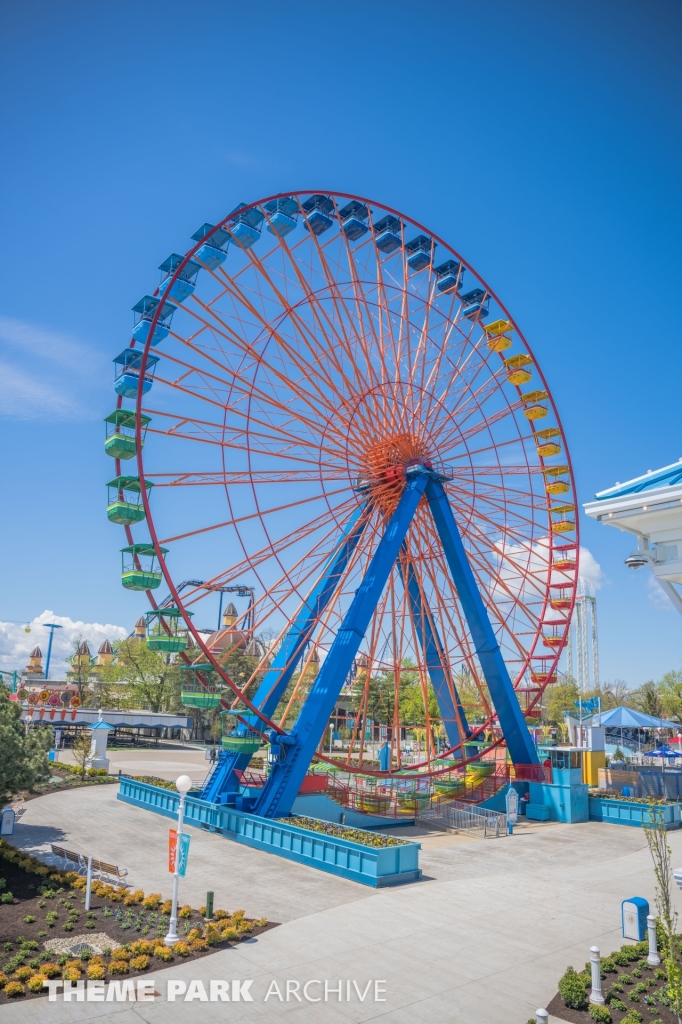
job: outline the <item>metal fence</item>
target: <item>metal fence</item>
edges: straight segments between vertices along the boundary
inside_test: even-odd
[[[503,836],[507,834],[507,814],[454,800],[432,802],[431,807],[418,815],[416,824],[431,828],[457,831],[480,838]]]

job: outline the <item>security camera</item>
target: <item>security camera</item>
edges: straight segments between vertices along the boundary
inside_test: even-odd
[[[638,569],[648,564],[651,556],[646,552],[637,550],[632,552],[625,560],[625,565],[632,569]]]

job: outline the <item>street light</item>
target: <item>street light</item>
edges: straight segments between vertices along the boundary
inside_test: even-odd
[[[173,886],[172,907],[168,933],[165,937],[164,941],[166,945],[171,946],[180,941],[177,931],[177,911],[178,895],[181,839],[184,813],[184,807],[186,796],[192,786],[192,779],[186,775],[182,775],[177,779],[175,784],[180,796],[178,812],[177,838],[175,860],[175,866]]]
[[[60,624],[43,623],[45,627],[50,629],[50,633],[46,660],[45,677],[46,682],[49,678],[49,669],[54,631],[58,628],[63,628]]]

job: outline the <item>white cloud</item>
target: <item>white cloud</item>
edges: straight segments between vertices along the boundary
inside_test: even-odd
[[[656,610],[666,612],[671,612],[675,610],[674,605],[657,580],[651,572],[648,572],[646,584],[647,598]]]
[[[91,654],[95,655],[103,640],[108,639],[112,642],[124,638],[130,632],[127,628],[111,624],[89,623],[56,614],[49,609],[28,623],[31,630],[28,634],[22,625],[0,621],[0,668],[5,671],[23,670],[27,664],[30,653],[36,645],[42,650],[44,668],[50,630],[44,627],[44,623],[55,623],[63,628],[55,630],[51,655],[50,674],[51,679],[64,678],[68,667],[65,660],[74,653],[74,640],[79,637],[86,639],[90,646]]]
[[[77,420],[90,416],[83,398],[94,385],[95,389],[106,382],[106,360],[91,346],[69,335],[6,316],[0,316],[0,352],[3,358],[0,364],[0,415],[27,420],[46,419]]]
[[[590,551],[586,548],[581,546],[579,554],[579,574],[591,584],[595,591],[602,588],[604,581],[604,574],[599,564]]]

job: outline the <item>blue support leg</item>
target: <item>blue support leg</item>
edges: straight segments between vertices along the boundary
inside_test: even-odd
[[[467,557],[457,525],[444,488],[438,480],[431,478],[426,489],[426,495],[469,628],[477,654],[512,760],[514,764],[539,764],[537,754],[526,724],[505,663]]]
[[[311,592],[291,626],[278,653],[265,673],[252,702],[270,719],[295,671],[315,627],[338,586],[367,523],[364,505],[352,517],[335,551],[328,561],[317,584]],[[222,803],[238,791],[239,786],[235,771],[246,771],[252,755],[222,750],[214,768],[202,789],[201,798],[211,802]],[[259,729],[260,722],[253,715],[241,715]],[[237,735],[247,735],[249,731],[244,725],[237,728]]]
[[[361,583],[302,709],[292,732],[281,741],[274,737],[273,750],[278,748],[280,760],[273,764],[271,773],[254,808],[256,814],[271,818],[281,817],[289,814],[306,773],[323,735],[336,702],[398,555],[414,513],[425,490],[428,478],[427,473],[418,466],[407,475],[406,487],[382,538],[375,551]]]
[[[445,656],[445,652],[426,598],[422,591],[412,562],[407,551],[404,547],[398,563],[403,583],[407,590],[411,615],[420,646],[423,652],[450,747],[455,747],[472,734]]]

